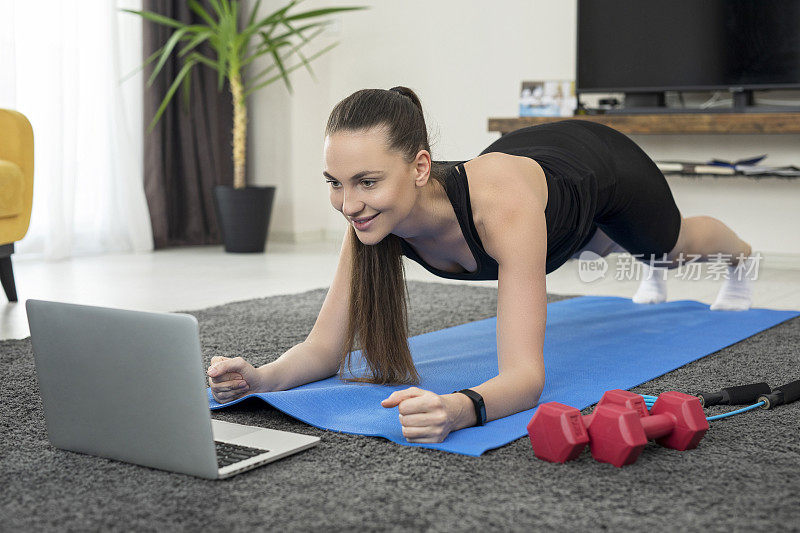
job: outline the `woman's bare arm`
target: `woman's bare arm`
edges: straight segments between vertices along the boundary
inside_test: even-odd
[[[349,299],[352,267],[351,237],[348,225],[343,239],[336,271],[320,312],[311,331],[305,341],[291,348],[275,361],[262,367],[273,390],[286,390],[296,386],[326,378],[336,374],[344,346],[349,317]]]
[[[528,180],[518,174],[503,175],[501,170],[493,178],[482,183],[486,187],[481,194],[493,200],[485,202],[481,222],[485,234],[484,245],[487,252],[498,261],[497,350],[499,372],[497,376],[471,388],[483,396],[486,407],[487,420],[497,419],[521,411],[533,408],[537,403],[544,385],[545,373],[543,358],[543,349],[547,308],[545,278],[546,272],[547,234],[544,206]],[[454,397],[463,404],[460,428],[474,424],[475,416],[470,399],[460,393]]]
[[[286,390],[307,383],[324,379],[336,374],[344,345],[349,316],[349,296],[351,273],[351,257],[349,227],[343,241],[335,274],[317,319],[306,340],[290,348],[276,360],[255,369],[241,358],[217,358],[208,370],[209,384],[217,401],[229,401],[248,393]]]
[[[297,386],[327,378],[336,374],[338,369],[338,357],[334,365],[328,349],[317,345],[306,340],[289,349],[276,360],[258,368],[264,377],[266,387],[268,391],[278,391],[291,389]]]

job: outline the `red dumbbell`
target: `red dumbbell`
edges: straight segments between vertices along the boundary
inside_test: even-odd
[[[587,430],[593,418],[592,414],[581,416],[579,409],[556,402],[548,402],[540,405],[527,426],[528,432],[535,456],[546,461],[563,463],[578,457],[589,441]],[[648,413],[646,405],[642,396],[628,391],[618,389],[605,392],[598,405],[613,405],[631,409],[639,416],[646,417]]]
[[[650,416],[643,418],[635,411],[621,406],[608,404],[597,407],[594,411],[594,418],[588,430],[592,455],[597,461],[610,463],[618,467],[635,462],[649,440],[655,439],[662,446],[678,450],[688,450],[696,447],[709,428],[703,409],[697,397],[675,391],[661,393],[650,411]]]

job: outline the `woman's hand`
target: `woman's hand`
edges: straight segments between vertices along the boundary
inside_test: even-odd
[[[457,408],[443,396],[415,387],[396,391],[380,403],[383,407],[390,408],[399,405],[399,419],[402,426],[402,433],[408,442],[423,443],[435,443],[442,442],[452,430],[458,429],[455,425],[456,413],[452,411]]]
[[[211,364],[207,372],[212,394],[218,403],[226,403],[245,395],[255,392],[266,392],[262,376],[263,370],[255,368],[241,357],[232,358],[216,356],[211,359]]]

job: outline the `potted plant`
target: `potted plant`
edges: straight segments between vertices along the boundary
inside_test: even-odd
[[[288,74],[303,65],[314,75],[309,62],[339,44],[335,42],[307,58],[298,50],[321,32],[330,21],[319,21],[295,28],[292,23],[299,20],[311,19],[342,11],[366,9],[366,7],[349,7],[327,8],[291,14],[286,12],[304,0],[294,0],[264,18],[256,19],[261,0],[256,1],[244,24],[240,24],[239,0],[207,0],[212,9],[206,10],[197,0],[188,0],[188,7],[205,22],[197,24],[187,24],[156,13],[126,9],[122,10],[138,15],[149,21],[174,28],[170,37],[162,47],[145,60],[143,67],[157,60],[155,67],[147,83],[150,87],[172,53],[176,53],[182,61],[182,65],[146,131],[151,132],[179,87],[183,84],[183,95],[188,104],[190,74],[195,65],[204,65],[218,72],[218,91],[227,83],[232,95],[233,115],[233,148],[234,186],[216,186],[213,192],[219,226],[227,252],[264,252],[275,187],[246,186],[245,173],[245,153],[247,129],[247,97],[254,92],[282,78],[291,94],[292,90]],[[255,60],[268,54],[273,58],[272,64],[252,76],[250,70]],[[296,52],[303,61],[287,68],[284,64],[284,59]],[[209,57],[200,53],[198,47],[207,41],[214,56]],[[298,35],[301,41],[294,45],[290,39]],[[284,56],[279,53],[283,47],[290,47]],[[317,28],[309,37],[302,32]],[[277,67],[280,73],[269,75]]]

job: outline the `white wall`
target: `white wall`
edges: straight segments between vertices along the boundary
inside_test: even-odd
[[[343,218],[328,203],[327,187],[322,178],[324,129],[332,107],[355,90],[405,85],[415,90],[424,105],[434,159],[451,160],[472,158],[500,135],[486,130],[488,117],[517,117],[518,94],[521,80],[574,79],[576,2],[560,0],[507,0],[491,3],[474,0],[406,0],[402,2],[323,0],[310,0],[293,8],[292,12],[335,6],[368,5],[370,9],[336,15],[338,23],[302,50],[308,55],[337,40],[341,44],[311,64],[319,81],[315,82],[303,67],[290,75],[295,94],[290,96],[282,80],[255,94],[250,105],[249,174],[252,185],[277,185],[276,208],[272,215],[269,239],[280,241],[340,240],[345,226]],[[800,180],[669,177],[670,186],[684,216],[707,214],[721,219],[758,250],[775,254],[800,254]],[[800,164],[800,135],[631,135],[653,159],[732,159],[768,153],[765,164]],[[260,12],[265,15],[286,3],[273,1],[263,2]],[[705,99],[707,95],[686,95]]]

